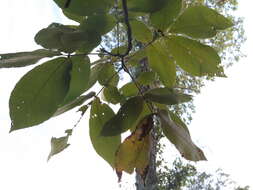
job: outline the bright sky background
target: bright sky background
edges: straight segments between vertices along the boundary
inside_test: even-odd
[[[66,190],[73,189],[77,190],[86,189],[119,189],[116,176],[108,164],[97,156],[91,145],[88,134],[88,121],[86,117],[75,130],[71,140],[71,146],[62,153],[54,157],[47,163],[46,160],[50,150],[50,140],[52,136],[62,136],[65,129],[72,128],[79,116],[73,112],[65,114],[32,128],[17,131],[9,134],[10,122],[8,111],[8,101],[11,90],[22,75],[33,67],[28,67],[24,69],[0,69],[0,76],[0,156],[0,189],[7,190],[23,189],[28,190],[38,190],[57,189]],[[214,82],[208,82],[202,93],[195,98],[196,112],[190,128],[192,136],[195,142],[202,147],[208,158],[208,162],[200,163],[201,167],[212,169],[220,167],[241,185],[249,185],[253,187],[252,173],[253,167],[252,112],[253,103],[251,100],[253,96],[252,79],[252,49],[253,39],[251,34],[253,33],[251,20],[253,1],[240,1],[238,15],[245,17],[245,31],[248,39],[243,49],[248,56],[226,71],[228,78],[218,79]],[[0,33],[0,53],[33,50],[39,48],[33,40],[34,35],[42,28],[47,26],[52,22],[64,22],[58,8],[49,0],[38,1],[30,0],[5,0],[1,2],[0,11],[1,28]],[[123,179],[126,184],[129,177]]]

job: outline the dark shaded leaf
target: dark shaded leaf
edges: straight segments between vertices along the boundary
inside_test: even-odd
[[[129,0],[127,1],[128,7],[128,8],[130,11],[139,12],[144,12],[149,13],[157,11],[164,7],[168,2],[168,0]]]
[[[160,10],[150,15],[151,24],[157,29],[162,31],[166,31],[167,28],[172,24],[179,14],[181,10],[182,6],[182,0],[168,0],[168,1],[167,5]]]
[[[89,125],[91,142],[96,152],[114,168],[115,166],[115,154],[117,149],[121,142],[121,138],[120,135],[115,136],[111,137],[107,137],[101,136],[101,132],[105,123],[109,120],[115,115],[112,109],[106,104],[102,104],[98,98],[96,98],[93,102],[91,107]]]
[[[122,102],[120,101],[124,101],[124,96],[122,96],[116,87],[112,86],[107,86],[109,87],[105,87],[103,91],[103,99],[109,103],[116,104]]]
[[[119,81],[119,77],[112,63],[106,63],[105,65],[104,63],[99,73],[98,77],[98,81],[101,85],[108,86],[117,86],[117,85]]]
[[[215,36],[219,30],[223,30],[225,29],[233,26],[233,23],[228,19],[221,15],[217,12],[216,11],[205,6],[193,6],[195,7],[190,7],[180,16],[172,27],[170,31],[171,32],[185,34],[191,37],[196,38],[209,38]]]
[[[36,67],[23,76],[17,84],[11,94],[9,102],[10,115],[12,123],[11,131],[24,128],[33,126],[39,124],[48,119],[55,113],[59,106],[63,101],[68,91],[70,78],[69,74],[71,67],[68,59],[64,58],[57,58]]]
[[[156,88],[151,90],[150,90],[146,93],[145,93],[144,97],[151,101],[156,102],[161,104],[165,104],[170,105],[178,104],[190,101],[192,100],[192,96],[190,95],[179,93],[175,92],[173,89],[167,88]]]
[[[164,134],[176,147],[183,157],[187,159],[188,160],[195,161],[206,160],[206,158],[204,154],[200,148],[199,148],[193,143],[188,130],[172,121],[167,111],[163,110],[159,111],[159,115],[161,122],[161,126]]]
[[[111,31],[116,25],[116,21],[114,17],[108,14],[96,14],[98,15],[94,15],[90,16],[81,23],[79,29],[86,32],[90,34],[95,33],[100,34],[98,35],[103,35]]]
[[[100,64],[98,64],[92,67],[90,72],[90,76],[87,87],[85,90],[87,90],[91,88],[98,80],[99,74],[102,68],[103,68],[102,66],[104,65]]]
[[[164,39],[164,43],[166,44],[166,49],[171,57],[173,57],[176,62],[182,69],[195,76],[213,75],[218,72],[220,71],[219,65],[221,61],[219,56],[215,50],[211,47],[202,44],[194,40],[178,36],[171,36]]]
[[[70,58],[72,63],[72,68],[70,73],[71,77],[69,89],[67,94],[63,103],[63,105],[70,102],[74,100],[79,96],[87,89],[90,76],[90,62],[88,57],[78,56],[73,56]]]
[[[54,0],[55,3],[61,8],[65,11],[67,11],[70,13],[77,15],[84,16],[88,16],[97,13],[103,13],[111,8],[114,2],[114,0],[72,0],[70,4],[66,9],[65,5],[67,0]]]
[[[101,132],[101,135],[106,136],[113,136],[118,135],[126,131],[136,125],[141,114],[143,110],[143,98],[138,96],[131,98],[126,101],[119,110],[115,116],[105,123]]]
[[[22,67],[30,65],[37,63],[40,59],[47,57],[52,57],[61,55],[61,53],[59,52],[48,50],[43,49],[39,49],[31,52],[23,52],[4,54],[0,54],[0,68],[7,68],[18,67]]]

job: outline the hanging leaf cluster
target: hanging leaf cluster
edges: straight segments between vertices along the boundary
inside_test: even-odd
[[[175,85],[178,67],[193,76],[218,76],[221,70],[220,58],[215,50],[210,46],[200,43],[199,40],[214,37],[219,31],[233,26],[230,20],[210,8],[203,6],[194,6],[183,10],[182,5],[182,0],[53,0],[61,8],[65,16],[77,22],[77,25],[65,25],[58,23],[53,23],[38,32],[35,36],[35,42],[45,48],[29,52],[12,53],[0,55],[0,68],[24,67],[30,65],[37,64],[40,59],[47,58],[51,59],[36,66],[21,78],[17,83],[11,94],[9,102],[10,115],[12,124],[11,131],[32,127],[72,109],[78,108],[83,116],[90,106],[89,126],[91,142],[96,152],[115,169],[120,178],[123,171],[130,173],[136,171],[144,177],[148,169],[151,139],[150,132],[153,128],[155,119],[159,121],[161,129],[170,142],[174,144],[183,157],[193,161],[206,160],[203,151],[193,143],[188,128],[179,117],[170,111],[170,106],[187,102],[192,100],[192,95],[180,93]],[[99,50],[100,59],[91,63],[89,56],[101,42],[102,36],[116,30],[119,25],[125,27],[127,35],[125,45],[110,51],[103,48]],[[68,139],[72,132],[71,128],[64,137],[52,138],[51,142],[52,148],[49,158],[68,147]],[[130,68],[137,66],[144,60],[148,62],[149,71],[141,73],[136,79],[130,72]],[[133,80],[119,87],[119,71],[125,71]],[[121,134],[127,131],[132,133],[125,140],[121,141]],[[97,82],[101,88],[97,93],[90,90]],[[133,41],[141,43],[142,47],[133,49]],[[119,109],[115,112],[109,105],[119,105]],[[142,88],[148,85],[151,89],[143,93]],[[120,63],[120,68],[114,66]]]

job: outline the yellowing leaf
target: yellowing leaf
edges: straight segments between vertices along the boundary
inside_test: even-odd
[[[128,137],[124,140],[124,142],[120,145],[118,150],[116,154],[116,165],[115,163],[117,173],[122,173],[122,171],[124,171],[128,173],[133,173],[134,169],[142,175],[144,174],[145,170],[148,166],[150,153],[150,135],[149,133],[153,126],[153,117],[154,116],[150,115],[145,117],[141,120],[137,126],[136,130]]]
[[[206,158],[204,154],[201,149],[196,146],[193,142],[190,136],[189,131],[178,123],[173,122],[169,115],[167,111],[163,110],[159,111],[159,115],[161,122],[161,126],[164,134],[175,146],[181,154],[182,156],[188,160],[195,161],[206,160]]]

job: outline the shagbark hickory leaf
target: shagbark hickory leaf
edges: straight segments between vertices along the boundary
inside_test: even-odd
[[[152,41],[153,37],[152,33],[149,29],[143,22],[137,20],[133,20],[131,21],[130,22],[130,23],[132,31],[133,36],[136,40],[141,42],[143,43],[147,43]]]
[[[124,96],[121,95],[117,87],[113,86],[107,86],[109,87],[105,87],[103,91],[103,99],[109,103],[116,104],[121,102],[125,100]]]
[[[83,22],[85,18],[84,16],[81,16],[70,13],[68,11],[64,10],[62,10],[63,13],[66,17],[79,23]]]
[[[94,92],[90,92],[90,93],[78,97],[74,100],[58,108],[56,112],[55,112],[53,116],[57,116],[66,112],[76,107],[81,105],[87,100],[95,96],[97,94]],[[80,107],[79,111],[81,109]]]
[[[184,70],[192,75],[196,76],[213,75],[216,73],[220,71],[219,65],[221,61],[219,56],[217,53],[213,48],[190,39],[179,36],[170,36],[165,38],[164,37],[164,42],[166,45],[166,49],[169,55],[173,57],[176,62],[177,66],[178,65]]]
[[[168,55],[168,54],[162,40],[158,40],[152,44],[146,49],[146,54],[147,52],[149,67],[150,65],[151,69],[157,73],[159,78],[166,87],[173,87],[176,79],[176,66],[174,62],[173,57]]]
[[[95,32],[99,34],[99,35],[103,35],[111,31],[116,25],[116,19],[112,16],[108,14],[98,14],[90,16],[82,22],[81,23],[79,27],[79,29],[86,32],[90,34]]]
[[[177,125],[183,127],[185,131],[189,133],[189,136],[190,134],[189,130],[187,126],[181,119],[178,115],[170,111],[169,110],[169,115],[173,122]]]
[[[137,77],[136,81],[141,84],[143,85],[147,85],[155,81],[156,77],[156,73],[152,71],[147,71],[149,72],[145,72],[139,73],[141,74]]]
[[[180,16],[172,27],[170,31],[171,32],[184,34],[194,38],[207,38],[214,37],[217,33],[219,30],[223,30],[225,29],[233,26],[233,23],[228,19],[216,12],[216,11],[205,6],[193,6],[195,7],[190,7]]]
[[[128,83],[127,83],[120,88],[119,90],[122,95],[126,97],[128,97],[137,96],[139,92],[139,91],[135,84],[133,83],[135,82],[130,82]]]
[[[71,78],[68,92],[63,103],[63,105],[68,103],[74,100],[79,96],[87,89],[90,75],[90,61],[88,57],[86,56],[73,56],[70,59],[71,64],[72,62],[72,68],[70,74]]]
[[[61,152],[67,148],[70,144],[68,144],[68,140],[70,135],[72,135],[72,129],[68,129],[70,130],[66,130],[67,135],[59,138],[52,137],[51,140],[51,150],[48,157],[48,162],[51,158],[51,157]]]
[[[63,10],[73,14],[83,16],[87,16],[98,13],[103,13],[111,8],[114,2],[114,0],[76,0],[71,1],[71,2],[67,8],[65,8],[66,0],[54,0],[55,3]]]
[[[129,136],[128,136],[120,146],[116,154],[116,171],[118,174],[123,172],[124,171],[130,174],[133,173],[134,169],[141,175],[144,175],[146,168],[148,167],[150,154],[150,131],[153,126],[153,119],[152,115],[150,115],[145,117],[141,120],[137,126],[135,131]]]
[[[58,107],[63,101],[68,91],[69,87],[70,76],[69,73],[71,68],[71,64],[68,59],[64,58],[57,58],[36,67],[23,76],[20,80],[16,85],[11,94],[9,102],[10,115],[12,123],[11,131],[24,128],[30,127],[41,123],[52,117],[58,108]]]
[[[163,110],[161,110],[158,115],[159,115],[161,122],[161,126],[164,134],[175,146],[184,158],[188,160],[195,161],[206,160],[206,158],[202,150],[196,146],[193,142],[191,138],[188,130],[172,121],[167,111]]]
[[[91,68],[90,75],[88,83],[86,90],[90,89],[98,80],[99,74],[103,67],[103,66],[102,64],[98,64],[96,65]]]
[[[157,11],[164,7],[168,2],[168,0],[128,0],[127,3],[129,11],[140,12],[150,13],[153,12]]]
[[[7,68],[18,67],[22,67],[30,65],[37,63],[40,59],[48,57],[52,57],[61,55],[61,53],[60,52],[42,49],[40,49],[30,52],[23,52],[4,54],[0,54],[0,68]]]
[[[93,102],[91,107],[89,123],[89,132],[91,141],[94,148],[97,153],[114,168],[115,166],[115,154],[117,149],[121,142],[121,138],[120,135],[110,136],[112,137],[107,137],[101,136],[101,132],[105,123],[109,120],[115,115],[112,109],[106,104],[102,104],[98,98],[96,98]]]
[[[101,135],[106,136],[113,136],[118,135],[126,131],[136,125],[139,117],[141,114],[143,110],[143,106],[144,102],[143,103],[143,98],[139,96],[137,96],[129,99],[124,103],[115,116],[105,123],[101,132]]]
[[[100,43],[101,37],[95,32],[92,34],[85,31],[80,30],[75,27],[66,26],[61,24],[55,23],[50,24],[48,27],[41,30],[36,34],[35,39],[36,43],[48,49],[54,49],[65,52],[70,53],[71,53],[77,50],[84,52],[90,51],[94,48]]]
[[[173,89],[167,88],[156,88],[150,90],[146,93],[145,93],[144,97],[149,100],[154,102],[162,104],[173,105],[182,103],[187,102],[192,100],[192,96],[190,95],[179,93],[175,92]]]
[[[98,81],[101,85],[108,86],[117,86],[117,85],[119,81],[119,77],[112,63],[105,63],[107,64],[103,64],[101,69],[98,75]]]
[[[151,14],[150,17],[151,24],[157,29],[162,31],[166,31],[171,24],[175,22],[174,21],[178,16],[181,10],[182,6],[182,0],[168,0],[168,1],[167,5],[160,10],[156,12]]]

